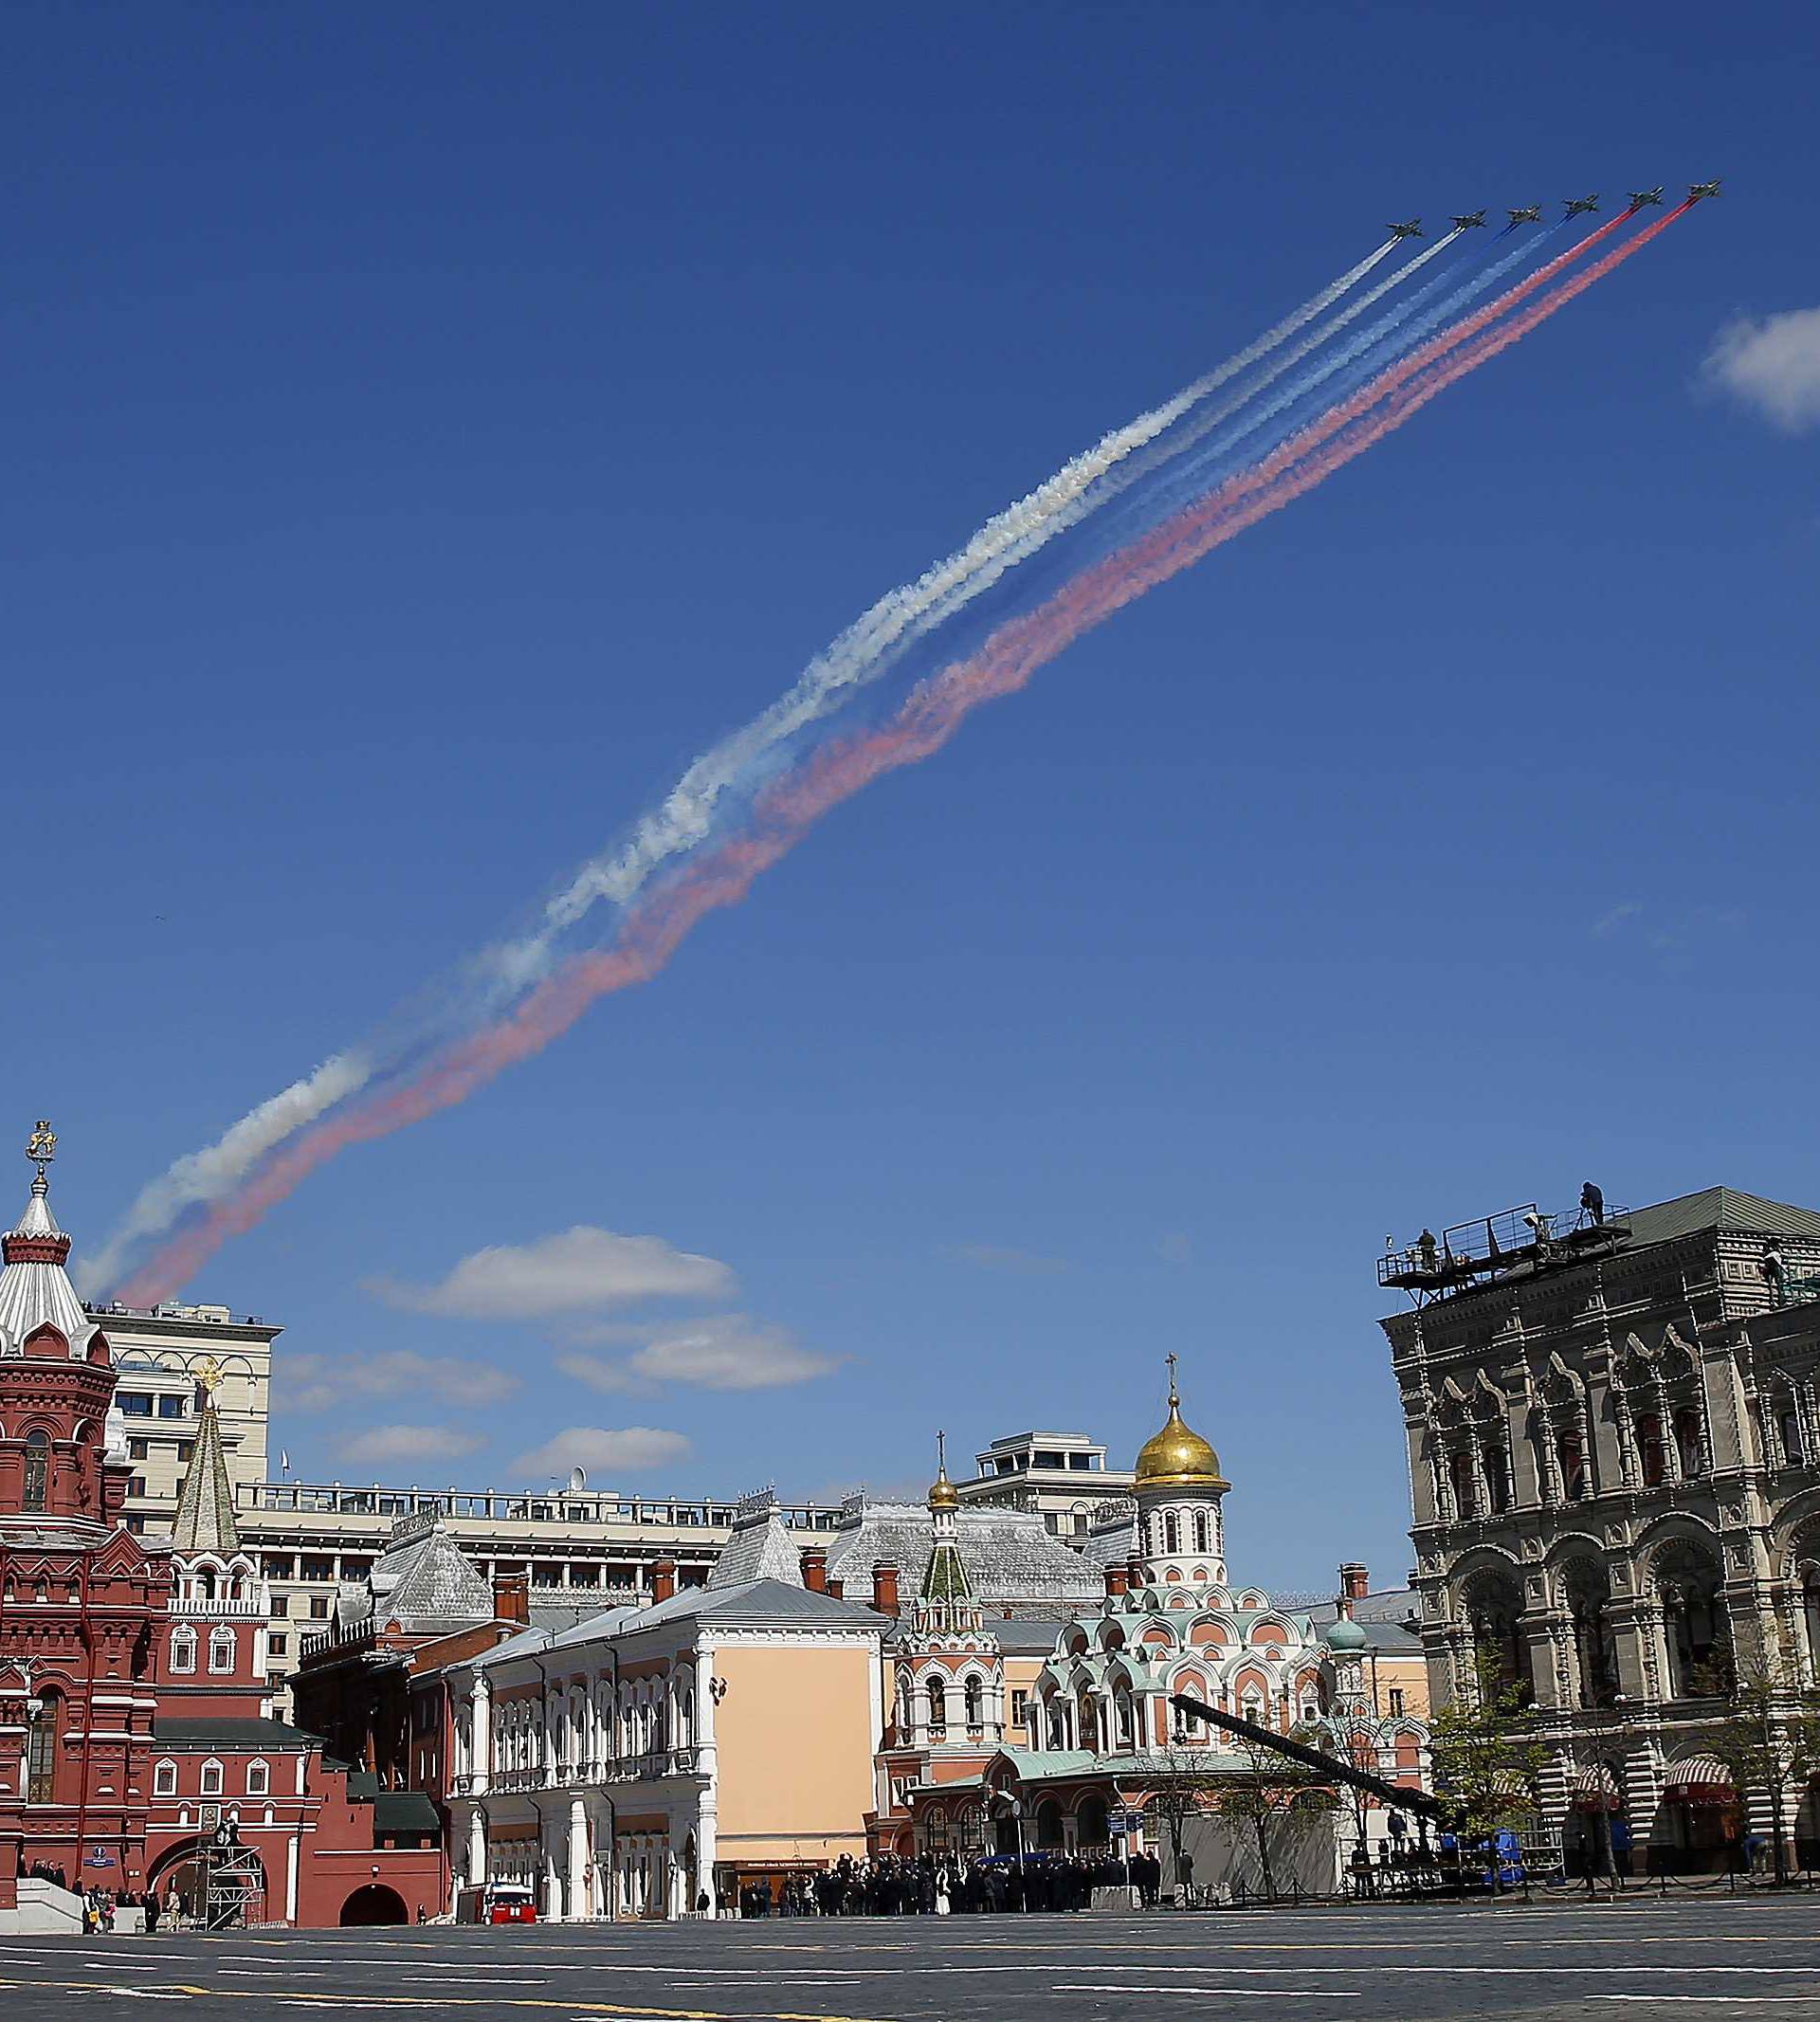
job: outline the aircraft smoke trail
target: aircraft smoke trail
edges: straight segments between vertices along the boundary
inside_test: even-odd
[[[1132,544],[1087,568],[1034,610],[1001,626],[978,652],[919,683],[889,722],[822,746],[794,774],[775,781],[754,803],[750,827],[653,891],[628,922],[618,945],[575,957],[534,990],[509,1015],[461,1043],[408,1085],[379,1094],[313,1126],[273,1153],[246,1185],[166,1246],[121,1294],[136,1304],[167,1296],[228,1238],[253,1226],[308,1175],[349,1145],[379,1138],[451,1104],[566,1030],[602,995],[651,979],[705,914],[741,901],[757,876],[788,853],[821,817],[882,774],[928,757],[942,747],[979,703],[1015,692],[1084,631],[1311,489],[1394,430],[1446,389],[1500,354],[1639,250],[1692,207],[1686,203],[1501,321],[1489,308],[1398,363],[1292,437],[1261,465],[1235,477]],[[1502,300],[1535,294],[1528,284]]]
[[[88,1265],[87,1282],[107,1284],[136,1245],[163,1234],[186,1210],[228,1193],[278,1143],[387,1071],[493,1014],[549,972],[556,943],[600,902],[628,905],[650,876],[708,840],[723,795],[762,776],[794,737],[837,707],[847,692],[887,672],[906,647],[1082,515],[1081,496],[1222,386],[1244,373],[1328,310],[1386,259],[1398,242],[1392,237],[1250,343],[1164,403],[1114,430],[985,524],[960,550],[877,602],[810,662],[785,696],[693,761],[666,796],[616,847],[586,863],[545,905],[529,932],[490,945],[450,983],[424,994],[379,1034],[326,1062],[317,1074],[258,1105],[212,1145],[181,1157],[142,1190],[109,1241]]]
[[[656,866],[705,836],[719,797],[746,775],[755,758],[823,715],[831,697],[867,675],[884,652],[936,614],[946,615],[956,594],[971,596],[1006,551],[1045,538],[1043,531],[1118,465],[1157,437],[1211,393],[1256,364],[1335,303],[1387,257],[1397,242],[1392,238],[1248,345],[1163,404],[1107,434],[1028,495],[988,521],[962,549],[879,601],[810,663],[791,690],[749,724],[696,761],[656,812],[639,824],[626,847],[586,864],[549,904],[539,932],[508,949],[503,973],[514,982],[535,968],[555,938],[601,900],[626,903]]]

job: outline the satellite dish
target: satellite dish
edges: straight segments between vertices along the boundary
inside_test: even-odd
[[[579,1493],[586,1485],[586,1472],[584,1467],[578,1465],[572,1469],[567,1485],[570,1493]]]

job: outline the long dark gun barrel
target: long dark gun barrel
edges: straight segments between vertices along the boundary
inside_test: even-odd
[[[1183,1712],[1272,1750],[1333,1780],[1359,1790],[1445,1828],[1449,1813],[1440,1800],[1418,1790],[1392,1784],[1310,1746],[1277,1734],[1242,1718],[1220,1711],[1187,1694],[1173,1694],[1169,1703]]]

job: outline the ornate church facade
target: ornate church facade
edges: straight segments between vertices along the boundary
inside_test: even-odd
[[[1426,1776],[1428,1729],[1415,1711],[1385,1717],[1366,1679],[1368,1631],[1352,1618],[1348,1594],[1323,1627],[1306,1611],[1276,1605],[1262,1589],[1232,1583],[1227,1569],[1224,1499],[1229,1488],[1213,1448],[1182,1420],[1173,1358],[1167,1421],[1138,1453],[1124,1556],[1105,1565],[1103,1597],[1065,1621],[1028,1680],[1026,1728],[1015,1742],[1005,1734],[1007,1656],[946,1568],[937,1581],[936,1557],[908,1630],[890,1646],[897,1671],[894,1721],[881,1758],[899,1849],[954,1854],[1155,1851],[1171,1864],[1175,1850],[1150,1802],[1165,1788],[1192,1789],[1193,1817],[1181,1841],[1199,1884],[1218,1886],[1247,1875],[1248,1849],[1216,1821],[1219,1786],[1255,1774],[1225,1732],[1171,1705],[1179,1693],[1283,1735],[1304,1730],[1333,1754],[1392,1781],[1421,1787]],[[1330,1828],[1295,1849],[1307,1887],[1337,1886],[1342,1838]],[[1380,1837],[1385,1820],[1343,1813],[1367,1837]],[[945,1480],[939,1477],[929,1498],[933,1517],[941,1525]]]

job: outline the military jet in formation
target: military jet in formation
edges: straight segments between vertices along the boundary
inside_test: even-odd
[[[1648,206],[1662,206],[1664,199],[1664,186],[1656,186],[1653,190],[1643,191],[1632,191],[1629,193],[1629,211],[1634,213]]]
[[[1418,217],[1402,223],[1393,223],[1387,228],[1391,232],[1393,239],[1399,240],[1404,238],[1425,236],[1421,221]]]
[[[1720,192],[1721,179],[1714,179],[1710,181],[1690,185],[1687,200],[1690,204],[1709,197],[1716,197]]]
[[[1507,213],[1510,221],[1510,229],[1523,224],[1541,222],[1542,210],[1540,205],[1532,207],[1509,209]]]
[[[1485,210],[1482,209],[1474,213],[1451,216],[1450,224],[1455,232],[1475,228],[1485,228]]]
[[[1598,193],[1592,193],[1578,200],[1567,200],[1565,215],[1570,218],[1577,214],[1597,212],[1600,199]]]

